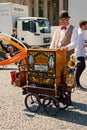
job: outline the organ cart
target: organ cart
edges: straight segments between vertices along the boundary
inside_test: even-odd
[[[16,86],[21,86],[22,88],[23,94],[25,94],[26,95],[25,100],[25,104],[29,111],[30,110],[32,112],[37,112],[40,108],[42,105],[47,114],[51,115],[55,115],[58,113],[59,109],[66,109],[72,103],[71,100],[71,96],[72,90],[73,90],[75,85],[74,80],[75,61],[73,60],[67,61],[69,54],[68,56],[66,51],[61,51],[57,49],[39,48],[29,48],[29,49],[22,43],[18,40],[17,41],[17,42],[12,41],[11,38],[12,38],[15,40],[14,38],[6,34],[0,33],[0,39],[7,43],[9,43],[16,47],[20,50],[18,54],[14,55],[9,59],[4,60],[0,61],[0,66],[5,65],[11,64],[20,61],[19,67],[19,71],[15,73],[16,72],[12,72],[11,74],[12,78],[12,85],[15,81]]]
[[[74,76],[75,62],[73,61],[69,61],[67,65],[67,63],[66,58],[67,60],[67,55],[66,51],[61,51],[57,49],[38,48],[29,48],[27,52],[27,57],[26,64],[27,62],[26,75],[26,85],[22,87],[23,93],[24,94],[26,94],[25,100],[25,104],[29,111],[33,112],[37,112],[40,108],[42,105],[43,107],[43,108],[48,115],[56,115],[60,109],[66,109],[72,103],[71,100],[71,95],[72,91],[74,88]]]

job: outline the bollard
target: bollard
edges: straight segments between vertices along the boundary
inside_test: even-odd
[[[14,84],[16,79],[16,71],[12,71],[11,73],[10,71],[11,77],[11,83]]]

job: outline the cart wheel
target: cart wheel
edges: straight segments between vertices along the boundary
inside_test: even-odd
[[[61,110],[65,110],[68,106],[68,98],[67,94],[63,94],[62,97],[63,102],[59,102],[59,105]]]
[[[43,101],[43,107],[46,113],[51,116],[55,116],[58,112],[59,110],[59,104],[57,100],[56,99],[56,98],[48,96],[49,97],[45,97]]]
[[[33,112],[37,112],[40,108],[41,103],[39,97],[35,94],[28,94],[25,99],[25,105],[29,111]]]

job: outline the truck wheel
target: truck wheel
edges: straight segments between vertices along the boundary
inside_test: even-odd
[[[27,95],[25,99],[25,105],[30,112],[37,112],[40,108],[41,103],[39,97],[35,94],[31,94],[31,93]]]
[[[43,107],[46,113],[51,116],[54,116],[58,113],[59,109],[59,103],[56,98],[49,96],[48,96],[44,98],[43,103]]]

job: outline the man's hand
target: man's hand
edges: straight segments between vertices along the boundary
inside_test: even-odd
[[[63,46],[59,49],[63,51],[64,50],[66,50],[67,52],[68,48],[67,46]]]

